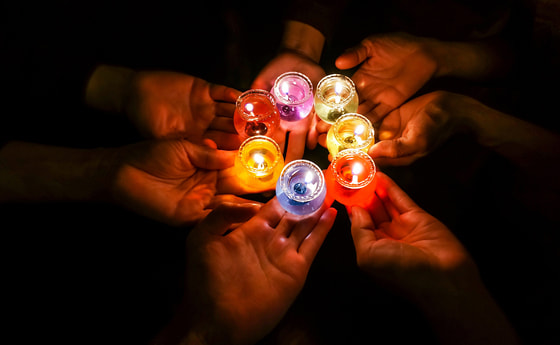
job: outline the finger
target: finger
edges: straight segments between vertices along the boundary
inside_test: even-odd
[[[418,152],[413,144],[412,146],[407,139],[402,137],[394,140],[383,140],[373,145],[368,152],[378,165],[406,165],[421,157],[423,154]]]
[[[242,92],[233,88],[222,85],[216,84],[210,84],[210,97],[215,101],[235,103],[237,99]]]
[[[231,103],[217,102],[216,104],[215,113],[218,117],[219,116],[227,118],[232,119],[235,111],[236,105],[235,103]]]
[[[377,122],[379,117],[377,115],[373,109],[376,107],[377,103],[374,102],[368,99],[365,99],[364,101],[359,104],[357,112],[365,116],[373,123]]]
[[[330,207],[326,205],[322,205],[319,209],[312,213],[304,216],[294,216],[296,222],[288,237],[289,237],[290,242],[294,245],[297,250],[303,241],[309,234],[318,221],[320,216]]]
[[[245,222],[255,215],[259,210],[261,206],[248,203],[239,204],[235,203],[226,203],[221,204],[215,209],[207,215],[207,217],[192,231],[203,231],[206,233],[214,235],[223,235],[231,228],[233,224]]]
[[[337,213],[336,209],[332,208],[328,208],[321,216],[318,222],[309,234],[305,238],[299,247],[298,252],[303,255],[308,263],[312,262],[333,225],[336,217]]]
[[[419,208],[417,204],[388,176],[380,172],[378,172],[379,175],[375,176],[378,178],[376,191],[379,196],[385,205],[386,209],[390,207],[395,211],[400,214]]]
[[[270,228],[274,229],[279,227],[286,214],[286,212],[282,207],[278,201],[276,197],[274,197],[262,207],[260,213],[259,211],[258,217],[266,222]]]
[[[216,143],[218,148],[222,150],[237,150],[242,143],[240,138],[237,134],[229,133],[221,131],[211,130],[205,133],[205,137],[206,137],[212,140]]]
[[[331,126],[331,125],[326,122],[322,120],[320,120],[317,122],[316,129],[319,134],[327,133]]]
[[[230,194],[220,194],[214,196],[210,201],[206,207],[210,209],[215,209],[220,205],[225,203],[230,204],[252,204],[256,206],[260,209],[263,205],[262,203],[255,201],[247,199]]]
[[[382,119],[393,110],[395,109],[395,107],[385,103],[381,102],[380,101],[371,111],[370,109],[370,114],[371,118],[369,119],[373,122],[376,122]]]
[[[369,245],[377,240],[377,238],[374,232],[376,228],[375,224],[370,214],[364,209],[355,205],[352,209],[351,224],[351,232],[355,248],[358,252]]]
[[[318,117],[315,114],[313,109],[310,115],[308,116],[312,118],[310,120],[310,124],[307,137],[307,146],[310,150],[314,150],[316,147],[318,140],[318,133],[316,128],[317,122]]]
[[[286,164],[294,160],[302,158],[305,150],[306,138],[307,132],[290,132],[289,134],[287,150],[285,161],[285,165]]]
[[[194,144],[185,140],[181,141],[190,161],[191,161],[193,165],[199,168],[213,170],[221,170],[233,166],[236,153],[235,151],[231,151],[219,150],[205,146]]]
[[[367,48],[361,44],[359,45],[348,49],[335,60],[335,66],[339,69],[347,69],[352,68],[356,66],[362,62],[367,58]]]
[[[365,209],[370,215],[375,224],[379,227],[379,225],[385,222],[391,222],[391,217],[377,193],[374,193],[373,197],[370,200]]]
[[[220,116],[216,116],[212,121],[209,126],[209,129],[217,130],[234,134],[237,134],[234,125],[232,118],[224,117]]]

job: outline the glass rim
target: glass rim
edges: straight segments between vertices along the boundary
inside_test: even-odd
[[[292,102],[288,100],[284,102],[284,99],[281,99],[281,102],[276,102],[289,105],[299,105],[304,103],[308,101],[313,95],[313,85],[311,81],[305,74],[298,72],[293,71],[291,72],[286,72],[278,76],[276,79],[272,89],[273,91],[273,96],[278,100],[282,95],[279,89],[281,80],[286,77],[293,76],[299,77],[305,81],[308,86],[308,90],[305,96],[302,100],[297,100],[299,101]]]
[[[268,142],[272,144],[276,151],[275,154],[275,158],[272,164],[264,170],[264,172],[269,172],[273,170],[278,164],[280,160],[281,152],[280,148],[276,141],[269,137],[261,135],[255,135],[257,136],[252,136],[244,140],[240,146],[238,150],[238,157],[240,161],[247,170],[252,173],[261,172],[263,170],[257,170],[257,168],[247,166],[243,157],[243,151],[246,146],[252,142],[258,140],[263,140]]]
[[[297,202],[307,202],[312,200],[316,198],[322,191],[325,186],[325,180],[324,175],[322,171],[318,166],[318,165],[311,161],[303,159],[298,159],[300,160],[295,160],[285,165],[280,175],[279,179],[282,190],[289,198]],[[318,187],[310,195],[304,196],[297,195],[292,191],[288,188],[289,182],[286,175],[290,173],[295,169],[303,165],[307,166],[316,172],[319,177],[319,183]]]
[[[238,97],[236,101],[236,109],[238,109],[241,117],[246,121],[254,121],[262,118],[266,118],[272,114],[276,109],[276,102],[272,93],[266,90],[262,89],[249,89],[244,92],[240,95]],[[244,99],[251,95],[260,95],[266,97],[271,103],[271,111],[267,112],[263,114],[257,114],[257,115],[249,113],[242,106]]]
[[[347,113],[340,116],[335,122],[332,129],[335,140],[340,144],[343,140],[339,134],[339,128],[343,125],[343,121],[347,118],[354,117],[352,118],[357,118],[365,122],[366,128],[368,125],[370,129],[367,137],[363,144],[357,145],[351,144],[351,148],[357,148],[362,149],[370,145],[374,139],[375,133],[373,126],[371,122],[368,118],[361,114],[357,113]]]
[[[317,85],[317,89],[316,94],[322,102],[328,105],[335,105],[339,107],[342,107],[349,103],[357,92],[355,85],[352,79],[346,75],[340,74],[331,74],[322,78]],[[346,82],[351,86],[349,95],[343,99],[339,103],[333,102],[326,100],[322,92],[319,92],[322,86],[329,81],[335,78],[343,79]]]
[[[332,162],[332,168],[335,179],[339,184],[346,188],[353,189],[358,189],[362,188],[366,186],[372,182],[376,173],[376,167],[375,163],[369,154],[366,153],[361,150],[357,149],[345,149],[347,150],[340,151],[334,158]],[[366,179],[357,184],[353,184],[342,178],[339,174],[338,170],[337,165],[340,161],[340,159],[352,154],[357,155],[361,157],[367,161],[370,167],[370,171]]]

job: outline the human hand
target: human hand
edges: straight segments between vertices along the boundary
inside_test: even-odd
[[[367,210],[356,206],[351,209],[352,235],[357,254],[357,260],[359,267],[390,289],[397,291],[409,298],[416,300],[435,296],[440,293],[451,293],[479,281],[477,268],[466,250],[445,225],[416,205],[400,187],[386,175],[378,172],[376,192]]]
[[[114,201],[138,213],[159,221],[175,226],[192,225],[207,215],[213,207],[223,201],[242,202],[248,201],[231,195],[223,195],[217,188],[219,171],[227,168],[233,165],[236,152],[217,150],[212,142],[206,141],[209,146],[199,145],[180,139],[143,142],[126,146],[117,150],[115,156],[115,179],[111,189],[111,194]]]
[[[435,59],[425,43],[430,40],[402,33],[394,33],[383,35],[373,35],[363,40],[359,45],[349,49],[337,58],[335,63],[338,69],[348,69],[363,63],[352,77],[358,90],[360,101],[358,112],[366,116],[374,123],[378,121],[391,111],[398,107],[421,88],[436,72],[438,67]]]
[[[234,149],[239,146],[240,141],[233,125],[233,115],[235,108],[235,103],[240,92],[232,88],[221,85],[211,84],[202,79],[181,73],[162,71],[136,72],[131,83],[131,91],[125,106],[125,110],[131,120],[145,136],[156,138],[185,138],[192,142],[201,143],[203,138],[210,138],[222,149]]]
[[[284,211],[275,197],[259,210],[257,206],[224,204],[219,206],[192,231],[187,239],[187,276],[185,297],[182,308],[184,315],[179,315],[176,329],[168,329],[167,336],[175,332],[187,332],[191,338],[204,339],[203,344],[252,344],[270,332],[281,319],[302,289],[311,264],[335,219],[336,211],[326,205],[316,212],[306,217],[292,215]]]
[[[462,128],[466,118],[463,114],[468,113],[468,109],[475,104],[474,100],[464,96],[442,91],[438,91],[420,96],[411,100],[389,113],[381,122],[378,129],[379,141],[370,148],[369,153],[378,165],[407,165],[428,154],[446,140],[453,134]]]

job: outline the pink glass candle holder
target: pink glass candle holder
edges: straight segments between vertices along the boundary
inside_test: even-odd
[[[354,149],[348,149],[338,153],[329,166],[325,174],[325,178],[327,182],[328,194],[334,199],[347,206],[352,206],[356,205],[365,207],[371,199],[375,189],[375,184],[376,167],[372,158],[367,154],[360,150]]]
[[[241,94],[238,98],[236,104],[236,109],[234,113],[234,126],[239,135],[244,139],[252,136],[259,135],[271,136],[279,124],[280,118],[274,98],[271,93],[265,90],[253,89]]]
[[[313,162],[306,160],[294,160],[286,165],[277,181],[276,190],[276,196],[282,207],[287,211],[294,214],[301,215],[309,214],[320,208],[325,199],[327,190],[323,173],[321,169]]]
[[[333,158],[341,151],[347,149],[359,149],[367,153],[369,149],[375,142],[374,135],[374,129],[370,121],[363,115],[355,113],[350,113],[340,116],[330,128],[328,132],[326,141],[329,152]]]
[[[357,111],[359,103],[358,95],[353,80],[346,76],[339,74],[332,74],[326,76],[319,81],[315,95],[314,102],[315,112],[319,118],[328,123],[332,124],[342,115],[346,113],[353,113]]]
[[[240,147],[234,165],[236,175],[242,183],[252,190],[256,189],[259,190],[273,189],[280,174],[284,166],[284,160],[279,145],[271,138],[264,136],[253,136],[245,140]]]
[[[313,86],[309,78],[302,73],[294,72],[288,72],[279,76],[276,80],[272,89],[272,94],[274,95],[281,120],[290,121],[297,121],[307,117],[310,113],[314,103],[313,96]]]

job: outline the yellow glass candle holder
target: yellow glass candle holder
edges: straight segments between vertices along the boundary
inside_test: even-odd
[[[245,140],[240,147],[235,162],[235,172],[239,179],[244,184],[251,190],[261,190],[274,188],[284,166],[284,160],[279,145],[271,138],[264,136],[254,136]]]
[[[374,128],[370,121],[363,115],[355,113],[350,113],[340,116],[330,128],[328,132],[326,141],[328,150],[333,159],[340,151],[347,149],[358,149],[367,153],[369,149],[375,142],[374,135]]]
[[[348,77],[340,74],[332,74],[326,76],[318,83],[315,95],[314,102],[315,111],[319,118],[328,123],[333,124],[342,115],[346,113],[354,113],[357,111],[359,102],[357,93],[354,82]]]

